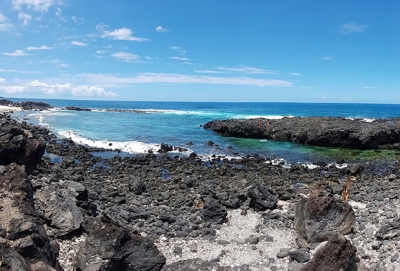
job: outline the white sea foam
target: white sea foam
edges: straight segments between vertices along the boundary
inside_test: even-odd
[[[304,167],[305,167],[310,170],[317,168],[321,167],[320,166],[310,163],[305,163],[301,165]]]
[[[342,169],[347,167],[348,165],[347,163],[339,164],[335,162],[336,163],[332,163],[328,164],[328,167],[334,166],[339,169]]]
[[[376,120],[372,118],[365,118],[361,120],[368,123],[371,123]]]
[[[89,147],[93,147],[106,149],[113,150],[117,149],[126,152],[134,154],[141,153],[147,153],[150,151],[156,152],[160,148],[160,144],[150,144],[142,142],[136,141],[127,141],[123,142],[104,140],[92,140],[78,135],[76,131],[66,130],[68,131],[62,131],[58,133],[62,136],[71,139],[75,142],[79,144],[85,145]]]

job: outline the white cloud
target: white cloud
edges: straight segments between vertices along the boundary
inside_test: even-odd
[[[298,73],[290,73],[291,75],[296,76],[302,76],[302,74]]]
[[[28,47],[27,48],[28,51],[35,50],[47,50],[52,49],[52,47],[48,47],[48,46],[43,45],[39,47],[30,46]]]
[[[95,82],[97,84],[118,84],[122,85],[131,84],[158,83],[185,84],[209,84],[232,85],[250,85],[264,87],[284,87],[291,86],[291,82],[287,81],[270,79],[257,79],[246,77],[227,77],[205,76],[195,76],[180,74],[151,73],[143,73],[133,77],[117,77],[112,75],[102,74],[81,74],[80,77],[84,77],[91,82]]]
[[[194,70],[194,72],[199,73],[210,73],[212,74],[225,73],[221,71],[209,70],[196,70],[198,69]]]
[[[121,40],[136,41],[140,42],[144,41],[148,41],[149,40],[145,38],[141,38],[132,36],[133,33],[131,29],[126,28],[122,28],[120,29],[116,29],[112,31],[104,30],[103,34],[102,35],[103,38],[110,38],[114,40]],[[106,26],[107,25],[98,25],[97,28],[103,30]]]
[[[365,25],[358,24],[354,22],[350,23],[348,23],[346,24],[340,25],[340,32],[342,33],[346,33],[361,32],[367,29],[367,26]]]
[[[19,93],[23,92],[27,90],[27,87],[23,86],[1,86],[0,84],[0,91],[4,92],[5,93]]]
[[[171,49],[182,55],[183,55],[187,52],[182,48],[177,46],[170,46],[172,47],[168,47]]]
[[[73,96],[96,96],[115,97],[118,95],[115,93],[110,91],[106,91],[102,88],[97,86],[90,86],[86,85],[74,86],[70,83],[60,84],[58,83],[54,84],[50,84],[37,80],[24,84],[18,85],[12,85],[4,86],[0,85],[0,91],[7,93],[18,93],[25,92],[36,93],[38,92],[44,94],[50,95],[69,94]]]
[[[0,77],[0,83],[6,82],[5,81],[5,79]]]
[[[369,86],[365,86],[364,89],[375,89],[377,87]]]
[[[270,70],[260,69],[261,68],[248,67],[244,65],[241,65],[237,67],[218,67],[219,71],[220,70],[231,72],[241,72],[251,74],[278,74],[278,72]]]
[[[83,23],[84,22],[84,18],[79,18],[75,16],[72,16],[71,19],[76,23]]]
[[[25,56],[29,55],[27,54],[22,50],[16,50],[12,53],[3,53],[4,55],[11,56],[15,56],[17,57],[21,56]]]
[[[23,26],[27,26],[29,23],[29,22],[32,18],[32,16],[28,14],[23,12],[19,12],[18,15],[18,19],[23,20]]]
[[[118,95],[117,94],[110,91],[108,92],[104,90],[105,89],[100,87],[94,86],[80,86],[78,87],[72,88],[72,89],[71,93],[75,96],[100,96],[115,97]]]
[[[321,60],[331,60],[334,58],[332,57],[322,57]]]
[[[8,23],[8,21],[7,17],[0,13],[0,31],[5,31],[10,29],[14,26],[12,24]]]
[[[156,29],[157,32],[168,32],[168,29],[166,28],[161,27],[163,26],[157,26]]]
[[[57,12],[56,10],[55,14],[57,17],[61,16],[62,11],[58,6],[57,8]]]
[[[137,61],[141,58],[138,55],[126,52],[121,52],[123,51],[112,54],[112,56],[121,60],[128,62],[135,61]]]
[[[87,46],[87,43],[76,41],[75,40],[71,42],[71,45],[79,46],[83,47]]]
[[[177,60],[186,61],[190,60],[190,59],[182,57],[170,57],[170,59]]]
[[[29,74],[36,74],[40,72],[37,71],[28,71],[18,70],[4,69],[0,69],[0,72],[16,73]]]
[[[46,12],[48,11],[49,7],[57,3],[56,2],[55,0],[12,0],[13,8],[19,10],[20,11],[25,4],[27,9],[32,9],[37,11]]]

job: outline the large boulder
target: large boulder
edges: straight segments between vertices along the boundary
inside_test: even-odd
[[[42,218],[46,221],[50,228],[53,236],[60,237],[79,231],[84,222],[84,219],[81,211],[77,204],[77,199],[87,199],[87,191],[83,185],[79,183],[71,181],[61,181],[58,183],[53,183],[47,186],[45,186],[35,192],[34,197],[35,207]]]
[[[294,227],[297,233],[300,243],[304,246],[308,243],[318,243],[328,240],[329,236],[336,232],[343,234],[347,234],[350,233],[355,218],[355,214],[352,208],[348,203],[336,198],[331,194],[324,196],[311,196],[307,198],[303,198],[298,201],[295,213],[294,223]]]
[[[269,189],[263,184],[262,183],[258,183],[249,188],[248,192],[248,196],[250,200],[249,206],[253,208],[258,211],[264,211],[268,209],[272,209],[276,208],[277,204],[277,196]]]
[[[25,165],[25,169],[28,175],[34,170],[44,154],[46,144],[44,138],[35,138],[33,134],[27,129],[23,129],[21,125],[15,121],[4,115],[0,115],[0,165],[7,165],[12,163],[16,163],[20,165]]]
[[[77,270],[87,271],[92,270],[100,270],[115,271],[119,270],[146,271],[154,271],[161,270],[165,264],[166,259],[158,250],[154,243],[148,239],[137,235],[131,235],[128,231],[109,224],[105,224],[92,232],[89,235],[81,246],[77,256]]]
[[[335,271],[339,270],[348,271],[357,271],[356,257],[356,253],[357,249],[349,240],[339,233],[335,233],[330,236],[327,244],[321,248],[315,253],[313,257],[300,271],[318,271],[322,270],[327,271]]]

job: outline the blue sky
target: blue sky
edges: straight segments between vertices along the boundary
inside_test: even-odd
[[[142,1],[128,0],[100,1],[96,0],[0,0],[0,96],[12,98],[42,98],[171,101],[268,101],[400,103],[400,1],[381,1],[349,0],[327,1],[295,0],[266,1],[198,0]]]

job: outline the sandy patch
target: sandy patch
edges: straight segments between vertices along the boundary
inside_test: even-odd
[[[200,238],[173,238],[169,240],[162,237],[155,242],[157,246],[167,259],[167,264],[183,260],[198,258],[205,260],[211,260],[219,257],[221,265],[229,266],[233,267],[248,264],[251,270],[269,270],[269,266],[273,265],[283,270],[287,270],[288,262],[288,258],[280,259],[276,257],[281,248],[291,248],[296,247],[294,231],[286,229],[275,229],[256,226],[262,224],[262,219],[261,214],[249,210],[246,216],[240,214],[241,210],[230,210],[228,213],[229,222],[222,225],[216,236],[215,241],[204,240]],[[245,240],[252,235],[258,236],[260,240],[257,244],[250,244]],[[182,255],[178,255],[173,251],[177,246],[182,248]],[[262,239],[266,235],[273,237],[273,241]],[[193,243],[197,247],[196,251],[192,251]],[[270,258],[274,259],[273,263],[270,263]]]
[[[0,113],[15,111],[22,111],[22,109],[18,107],[5,106],[1,105],[0,106]]]

